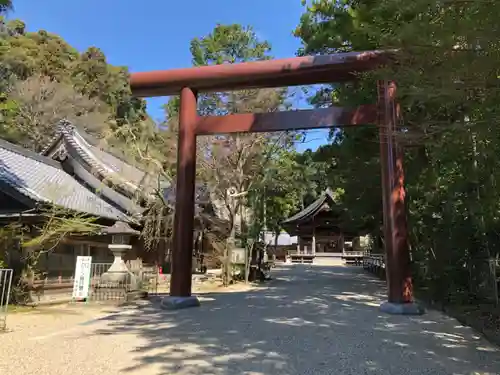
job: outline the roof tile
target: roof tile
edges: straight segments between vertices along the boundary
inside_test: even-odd
[[[90,191],[75,180],[51,159],[45,158],[35,154],[31,156],[29,150],[21,150],[5,141],[0,143],[0,181],[6,183],[23,195],[37,202],[48,202],[72,210],[96,216],[117,220],[131,221],[126,215]]]

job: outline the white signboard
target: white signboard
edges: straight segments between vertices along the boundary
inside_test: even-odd
[[[245,261],[246,249],[244,248],[233,248],[231,251],[231,262],[234,264],[243,264],[247,263]]]
[[[88,297],[90,284],[90,278],[92,258],[91,256],[77,256],[73,289],[73,299],[83,299]]]

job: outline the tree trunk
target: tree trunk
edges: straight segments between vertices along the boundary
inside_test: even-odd
[[[273,244],[274,249],[272,253],[272,258],[273,260],[276,259],[276,255],[278,254],[278,238],[281,231],[280,229],[276,229],[274,235],[274,246]],[[269,257],[269,252],[268,255]]]

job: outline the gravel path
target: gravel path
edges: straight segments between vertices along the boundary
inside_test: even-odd
[[[433,311],[421,317],[388,316],[378,312],[378,306],[385,293],[384,285],[368,276],[357,267],[328,267],[295,265],[278,267],[274,274],[277,279],[266,289],[241,293],[205,295],[202,307],[173,312],[160,311],[154,303],[146,303],[111,314],[102,308],[88,309],[82,314],[52,316],[47,324],[36,323],[24,330],[20,325],[21,319],[42,322],[44,316],[35,314],[13,319],[15,331],[0,336],[0,374],[47,375],[147,374],[152,375],[269,375],[414,374],[459,375],[500,374],[500,351],[455,320]]]

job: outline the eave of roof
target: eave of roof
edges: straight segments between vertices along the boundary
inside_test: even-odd
[[[334,198],[333,193],[328,187],[314,202],[309,205],[299,212],[290,217],[282,222],[283,225],[289,225],[294,224],[308,220],[312,218],[317,215],[325,203],[329,202],[332,203],[336,203]]]
[[[51,142],[42,152],[43,155],[48,156],[54,153],[61,143],[68,147],[96,173],[103,179],[107,179],[113,182],[118,187],[124,190],[124,195],[136,196],[139,191],[147,197],[151,194],[149,184],[143,184],[148,178],[148,173],[140,168],[129,164],[128,162],[108,151],[103,150],[95,144],[99,143],[89,135],[81,132],[72,124],[69,121],[63,120],[58,125],[58,133]]]
[[[36,206],[33,202],[58,206],[73,211],[113,220],[131,221],[132,219],[97,196],[80,184],[62,169],[61,165],[54,160],[0,139],[0,181],[4,188],[4,192],[11,195],[15,195],[22,201],[29,202],[32,206]],[[68,190],[68,194],[64,194],[64,190]]]

